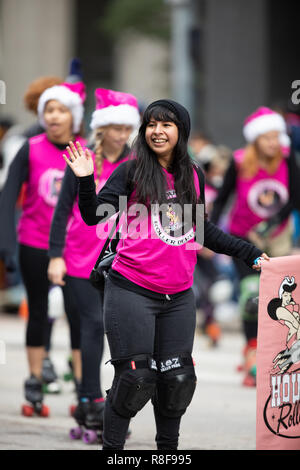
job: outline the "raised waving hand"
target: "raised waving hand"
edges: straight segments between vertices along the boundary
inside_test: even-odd
[[[63,154],[64,159],[68,165],[72,170],[77,177],[81,177],[88,176],[94,173],[94,165],[93,160],[91,154],[88,149],[83,150],[81,144],[77,140],[76,147],[72,141],[67,148],[68,153],[70,158]]]

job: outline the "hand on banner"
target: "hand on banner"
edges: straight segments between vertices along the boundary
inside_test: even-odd
[[[262,255],[254,260],[254,264],[252,265],[252,269],[253,269],[259,272],[260,270],[261,272],[261,263],[264,259],[265,260],[269,261],[270,259],[266,253],[262,253]]]

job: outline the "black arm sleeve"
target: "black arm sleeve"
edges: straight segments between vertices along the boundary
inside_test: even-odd
[[[250,267],[252,267],[254,260],[262,254],[262,251],[255,247],[254,245],[234,236],[228,234],[224,232],[215,225],[209,220],[204,220],[204,246],[217,253],[222,253],[234,257],[241,259]]]
[[[133,173],[135,161],[126,161],[128,162],[121,163],[113,172],[100,192],[96,196],[94,177],[93,175],[79,178],[79,208],[84,222],[88,225],[95,225],[103,219],[105,215],[100,216],[96,214],[98,206],[102,204],[111,204],[117,213],[119,210],[119,196],[129,196],[132,190],[132,183],[131,176]]]
[[[214,202],[212,211],[210,219],[213,223],[217,224],[224,208],[230,196],[235,189],[236,185],[236,181],[237,175],[235,162],[233,158],[225,174],[223,184],[219,191],[217,196]]]
[[[10,165],[6,182],[1,193],[0,202],[1,225],[0,236],[0,256],[4,261],[15,254],[16,248],[16,231],[15,208],[17,199],[19,195],[22,184],[28,180],[29,168],[29,143],[27,140],[17,153],[14,159]]]
[[[49,258],[62,257],[65,243],[66,229],[69,217],[78,192],[78,181],[71,169],[67,166],[63,179],[58,201],[54,213],[51,225],[49,244]]]

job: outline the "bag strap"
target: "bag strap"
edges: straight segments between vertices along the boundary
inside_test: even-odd
[[[95,264],[93,269],[96,270],[99,264],[109,245],[112,238],[113,234],[117,227],[121,216],[125,209],[124,209],[121,214],[119,210],[119,212],[111,230],[101,251]],[[133,175],[132,171],[134,167],[130,167],[127,176],[130,180],[130,174]],[[133,187],[128,193],[127,196],[129,199],[133,191]]]

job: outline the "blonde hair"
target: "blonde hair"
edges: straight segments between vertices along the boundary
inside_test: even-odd
[[[102,172],[103,160],[103,142],[105,135],[108,126],[104,126],[94,130],[92,135],[92,139],[94,143],[95,163],[96,170],[97,174],[97,176],[100,176]]]
[[[256,175],[259,170],[260,166],[259,161],[259,156],[255,144],[249,144],[245,149],[244,157],[242,161],[239,166],[239,170],[241,177],[248,179],[252,178]],[[283,157],[281,151],[279,150],[274,157],[266,159],[266,170],[271,176],[276,172]]]

